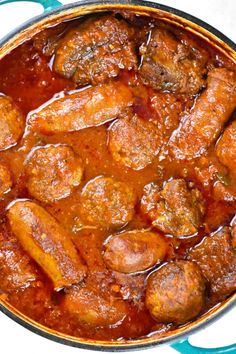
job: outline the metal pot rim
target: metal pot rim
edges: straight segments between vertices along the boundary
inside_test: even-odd
[[[133,340],[121,342],[91,340],[72,337],[45,327],[37,323],[21,313],[8,303],[0,300],[0,311],[19,324],[35,333],[52,340],[56,342],[79,348],[101,351],[126,351],[147,349],[153,347],[163,344],[170,344],[174,342],[182,340],[188,335],[192,334],[213,322],[236,305],[236,293],[218,307],[218,305],[207,313],[195,321],[182,327],[179,332],[162,338],[151,339],[147,337],[143,339]],[[212,26],[201,20],[183,11],[164,5],[150,1],[136,0],[103,0],[99,1],[91,0],[84,0],[79,2],[68,4],[37,16],[27,21],[9,33],[0,40],[0,49],[19,33],[23,32],[39,22],[47,18],[52,17],[68,10],[84,7],[96,6],[104,7],[104,11],[110,6],[122,6],[127,9],[134,7],[141,8],[147,12],[153,10],[157,12],[169,13],[175,17],[181,18],[205,30],[228,46],[232,52],[236,52],[236,44],[226,36]]]

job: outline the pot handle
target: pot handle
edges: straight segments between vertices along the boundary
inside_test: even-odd
[[[44,13],[45,12],[49,11],[55,8],[57,8],[63,5],[60,1],[56,0],[27,0],[25,1],[34,2],[42,5],[44,9]],[[14,2],[19,2],[24,1],[26,0],[0,0],[0,5],[1,5]]]
[[[187,338],[171,345],[171,347],[177,351],[178,352],[184,354],[221,354],[230,353],[235,354],[236,352],[236,343],[228,346],[217,348],[201,348],[194,346],[193,346],[189,343],[188,338]]]

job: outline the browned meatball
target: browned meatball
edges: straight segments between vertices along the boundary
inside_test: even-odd
[[[67,78],[71,78],[80,85],[91,83],[96,84],[103,81],[107,78],[116,77],[121,69],[129,69],[136,68],[137,62],[134,45],[131,40],[133,36],[134,32],[123,20],[119,20],[110,15],[106,15],[99,18],[91,18],[80,24],[77,28],[70,31],[65,36],[57,49],[54,64],[54,70],[60,74]]]
[[[229,228],[226,227],[211,236],[206,236],[204,240],[190,251],[188,258],[194,261],[198,264],[207,280],[210,282],[210,292],[212,301],[217,302],[222,300],[236,290],[236,251],[233,247]]]
[[[228,167],[231,173],[236,174],[236,167],[235,169],[236,163],[236,121],[233,121],[226,129],[217,145],[217,150],[216,148],[217,155],[221,163],[227,167]]]
[[[14,104],[11,98],[6,96],[0,96],[0,128],[1,126],[0,133],[0,151],[7,149],[13,146],[17,143],[21,136],[23,132],[24,126],[24,118],[22,114],[18,108]]]
[[[180,261],[171,262],[163,266],[153,273],[152,273],[147,282],[146,297],[145,302],[152,316],[159,322],[167,323],[172,322],[176,324],[182,324],[196,317],[202,311],[205,301],[205,289],[206,287],[205,280],[198,265],[190,261],[178,260]]]
[[[64,299],[63,304],[64,309],[74,316],[78,318],[78,322],[80,322],[92,327],[105,326],[110,326],[122,321],[126,316],[128,311],[125,302],[110,295],[109,293],[105,294],[99,291],[94,290],[94,287],[89,287],[91,286],[85,284],[80,287],[74,287],[70,288]]]
[[[151,219],[153,225],[165,233],[168,233],[178,237],[191,235],[197,232],[199,227],[201,226],[203,216],[205,208],[201,193],[197,188],[190,188],[188,184],[182,179],[173,179],[165,184],[162,191],[154,182],[144,187],[144,194],[141,201],[141,211]]]
[[[170,153],[176,158],[181,159],[190,159],[198,157],[207,151],[210,145],[216,141],[222,130],[225,123],[233,112],[236,106],[236,72],[231,71],[224,68],[217,68],[209,71],[207,82],[207,87],[201,94],[190,112],[182,116],[179,128],[175,131],[173,133],[168,144]]]
[[[105,262],[110,269],[123,273],[130,273],[143,271],[153,266],[164,259],[167,251],[167,244],[161,236],[153,232],[142,230],[133,230],[112,236],[105,245],[105,249],[104,258]]]
[[[0,197],[5,193],[9,191],[12,186],[12,180],[11,173],[9,169],[5,164],[1,163],[0,164]]]
[[[63,145],[47,145],[43,147],[36,148],[29,156],[27,160],[26,166],[27,188],[32,196],[40,201],[47,203],[51,203],[55,201],[69,196],[73,189],[75,187],[79,185],[82,177],[83,171],[82,162],[79,156],[75,154],[71,147]]]
[[[130,88],[118,81],[113,81],[100,86],[90,87],[85,90],[80,91],[67,95],[52,102],[42,108],[42,109],[31,115],[28,121],[28,125],[34,130],[44,134],[49,135],[58,133],[78,131],[89,127],[98,126],[107,122],[115,119],[126,111],[133,103],[133,96]]]
[[[148,42],[144,44],[140,47],[140,51],[143,56],[142,65],[140,71],[141,77],[144,83],[156,89],[167,90],[174,92],[192,94],[196,94],[204,84],[203,76],[205,72],[205,66],[207,58],[205,53],[196,46],[192,47],[187,43],[178,38],[174,33],[167,29],[161,28],[154,28],[151,32],[151,36]]]
[[[152,123],[144,120],[136,115],[117,120],[109,127],[109,135],[108,146],[114,160],[134,170],[139,170],[144,168],[154,160],[158,153],[162,144],[161,134],[159,129]]]
[[[105,228],[113,228],[120,227],[131,221],[134,213],[134,207],[136,199],[132,189],[129,186],[122,182],[117,181],[112,178],[106,177],[98,177],[87,183],[83,190],[79,201],[78,210],[80,216],[83,222],[88,224]]]

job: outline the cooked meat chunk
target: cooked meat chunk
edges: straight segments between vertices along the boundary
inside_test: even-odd
[[[117,81],[115,81],[102,85],[104,86],[91,87],[85,90],[70,94],[56,100],[46,106],[31,116],[28,122],[29,125],[33,125],[33,129],[47,135],[63,132],[71,132],[80,130],[86,128],[103,124],[116,118],[125,111],[127,107],[131,106],[133,101],[132,94],[129,88],[123,84]]]
[[[217,68],[209,72],[208,76],[207,87],[204,92],[200,95],[190,113],[183,116],[179,127],[172,135],[169,142],[170,153],[176,158],[181,159],[190,159],[198,157],[206,151],[212,143],[214,143],[221,131],[225,123],[229,118],[233,111],[236,105],[236,73],[223,68]]]
[[[23,132],[24,126],[24,118],[22,114],[18,108],[14,104],[11,98],[6,96],[0,96],[0,127],[1,125],[0,134],[0,151],[4,150],[16,145],[21,136]]]
[[[234,248],[235,252],[236,250],[236,214],[233,220],[232,228],[231,232],[232,238],[232,244]]]
[[[156,89],[167,90],[173,92],[192,94],[196,94],[204,85],[204,81],[203,76],[205,72],[205,67],[207,58],[204,52],[199,50],[199,48],[190,46],[187,42],[182,41],[172,32],[167,29],[161,28],[154,28],[151,33],[148,43],[143,44],[140,48],[140,52],[143,57],[142,65],[140,71],[141,77],[144,83]]]
[[[1,232],[0,235],[0,290],[6,293],[10,293],[19,289],[28,287],[32,281],[36,280],[37,276],[36,272],[32,265],[29,257],[24,253],[19,244],[16,238],[6,232]]]
[[[105,262],[110,269],[123,273],[130,273],[143,271],[153,266],[164,259],[167,252],[167,244],[161,236],[153,232],[142,230],[134,230],[112,236],[105,245],[105,249],[104,258]]]
[[[61,24],[44,30],[40,32],[33,37],[33,44],[34,48],[41,52],[46,56],[51,56],[54,54],[57,47],[62,39],[62,37],[68,27],[68,23],[61,23]]]
[[[200,157],[198,160],[197,166],[194,168],[195,176],[199,182],[205,190],[205,192],[212,193],[214,199],[217,201],[234,202],[236,199],[236,186],[231,182],[233,182],[230,177],[228,173],[227,168],[220,163],[215,155],[211,156],[213,157],[205,156]]]
[[[162,190],[154,183],[148,184],[144,189],[144,194],[141,201],[141,211],[151,219],[153,225],[165,233],[169,233],[177,237],[189,236],[197,232],[201,224],[205,208],[201,193],[197,188],[190,188],[184,180],[180,179],[173,179],[165,184]]]
[[[226,129],[217,145],[216,152],[219,159],[221,163],[227,167],[231,173],[236,174],[236,121],[233,121]]]
[[[98,291],[94,291],[94,288],[90,288],[90,286],[85,284],[84,286],[80,287],[75,286],[71,288],[65,296],[63,306],[69,313],[77,317],[80,323],[84,323],[89,326],[94,326],[99,327],[110,326],[122,321],[126,317],[127,313],[127,309],[126,304],[122,299],[118,299],[107,293],[106,295]]]
[[[136,199],[132,189],[129,186],[122,182],[117,181],[112,178],[106,177],[98,177],[88,183],[83,189],[80,198],[78,208],[79,215],[83,223],[85,223],[103,228],[115,228],[123,226],[133,218]]]
[[[159,322],[167,323],[172,322],[176,324],[182,324],[196,317],[202,311],[205,301],[205,280],[198,265],[190,261],[179,260],[167,264],[155,271],[148,279],[146,293],[146,305],[153,317]]]
[[[102,82],[108,78],[116,77],[121,69],[125,69],[129,70],[137,67],[137,59],[134,46],[132,39],[134,32],[126,23],[125,21],[116,19],[115,16],[107,15],[99,18],[91,18],[83,22],[75,29],[69,31],[60,44],[57,50],[54,65],[54,70],[58,73],[67,78],[71,78],[80,85],[84,85],[89,83],[96,84]]]
[[[12,178],[11,173],[8,167],[4,164],[0,162],[0,197],[4,195],[3,194],[10,190],[10,189],[12,186]]]
[[[108,146],[114,160],[134,170],[139,170],[145,168],[148,164],[152,163],[155,157],[158,153],[162,144],[161,134],[158,128],[152,123],[144,120],[136,115],[133,115],[117,120],[110,126],[109,131]]]
[[[85,277],[86,267],[82,264],[78,254],[69,236],[53,217],[40,206],[31,201],[19,200],[12,205],[11,204],[7,214],[10,224],[12,230],[26,252],[38,263],[51,279],[56,290],[78,283]]]
[[[70,195],[74,187],[79,186],[83,172],[82,162],[79,156],[75,154],[71,147],[63,145],[47,145],[43,147],[36,148],[29,156],[27,160],[25,173],[26,173],[28,191],[32,196],[40,201],[47,203],[52,203],[57,200],[64,198]]]
[[[198,264],[207,280],[210,282],[211,297],[212,301],[217,302],[222,300],[236,290],[236,251],[233,247],[229,227],[225,227],[211,236],[206,236],[203,242],[193,248],[189,253],[188,258],[194,261]]]

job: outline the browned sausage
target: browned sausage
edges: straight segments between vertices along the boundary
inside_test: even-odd
[[[166,255],[167,249],[167,244],[161,236],[153,232],[142,230],[133,230],[112,236],[105,245],[105,249],[104,258],[105,262],[109,268],[118,272],[129,273],[143,271],[162,261]]]
[[[225,123],[229,118],[233,111],[236,105],[236,73],[223,68],[217,68],[209,72],[208,76],[207,87],[204,92],[200,95],[190,113],[183,116],[179,127],[172,135],[169,142],[169,149],[171,154],[178,159],[190,159],[198,157],[206,151],[212,143],[214,143],[221,131]]]
[[[236,121],[233,121],[226,129],[217,145],[216,152],[219,159],[221,163],[227,167],[230,171],[231,173],[236,174],[236,167],[235,169],[236,163]]]
[[[53,134],[61,132],[68,132],[77,131],[86,128],[103,124],[116,118],[126,110],[133,102],[132,94],[129,88],[123,84],[117,81],[114,81],[101,86],[91,87],[85,90],[70,94],[58,99],[47,105],[36,113],[31,116],[28,122],[29,126],[33,125],[33,129],[45,134]]]
[[[9,207],[7,215],[13,232],[25,250],[43,269],[46,272],[53,282],[55,290],[78,283],[84,278],[86,271],[86,267],[82,264],[78,254],[71,240],[65,231],[51,215],[38,205],[31,201],[19,200]]]

